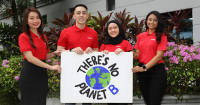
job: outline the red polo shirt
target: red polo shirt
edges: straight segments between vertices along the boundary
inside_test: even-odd
[[[104,50],[108,50],[110,52],[115,52],[116,49],[119,48],[123,50],[125,52],[132,51],[132,47],[130,43],[126,40],[124,40],[119,44],[115,45],[109,44],[102,44],[99,51],[100,52]]]
[[[60,46],[65,47],[66,51],[67,50],[72,48],[81,47],[84,52],[88,47],[94,48],[98,48],[99,46],[98,40],[98,36],[96,31],[90,28],[85,25],[84,29],[82,29],[82,30],[77,27],[76,24],[73,26],[65,29],[61,32],[57,45]]]
[[[25,32],[24,32],[19,36],[19,40],[18,42],[20,49],[21,53],[23,54],[23,52],[27,51],[31,51],[34,57],[35,57],[42,60],[46,60],[47,54],[48,51],[49,53],[49,48],[47,51],[46,47],[46,43],[42,40],[41,34],[39,39],[38,36],[33,33],[33,32],[29,30],[30,33],[33,40],[34,46],[35,44],[36,49],[34,49],[31,45],[29,38]],[[27,58],[23,55],[24,57],[25,60]],[[44,35],[46,39],[47,39],[45,35]]]
[[[139,50],[139,62],[145,64],[147,64],[155,55],[156,57],[157,51],[164,50],[168,49],[167,48],[167,35],[166,35],[163,33],[161,37],[161,40],[159,44],[157,43],[156,38],[155,32],[154,32],[151,34],[148,33],[148,29],[146,32],[139,34],[137,42],[134,48]],[[163,62],[165,61],[161,60],[157,63],[165,63]]]

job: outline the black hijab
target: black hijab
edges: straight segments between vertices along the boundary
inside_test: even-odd
[[[126,40],[125,34],[121,26],[118,21],[114,20],[112,20],[108,22],[106,26],[106,40],[102,43],[105,44],[111,44],[115,45],[119,44],[124,40]],[[108,33],[108,27],[110,23],[114,23],[117,24],[117,25],[119,29],[119,34],[114,38],[111,37]]]

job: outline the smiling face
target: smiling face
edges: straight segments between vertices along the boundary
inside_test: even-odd
[[[158,19],[156,15],[153,14],[149,15],[149,16],[147,20],[147,25],[150,30],[155,30],[157,28],[158,24]]]
[[[114,23],[110,23],[108,26],[108,34],[113,38],[117,37],[119,34],[119,29],[118,25]]]
[[[82,7],[83,6],[79,6],[75,8],[73,17],[76,21],[76,24],[82,24],[83,25],[84,23],[84,26],[87,20],[88,16],[86,8]]]
[[[28,24],[30,29],[38,29],[38,28],[41,24],[41,18],[40,20],[39,16],[37,12],[30,12],[28,16]]]

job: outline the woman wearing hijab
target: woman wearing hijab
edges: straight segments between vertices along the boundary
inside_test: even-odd
[[[122,28],[119,23],[115,20],[112,20],[108,22],[106,26],[106,39],[101,46],[99,51],[104,53],[107,54],[110,52],[115,52],[117,55],[121,53],[119,52],[132,52],[132,47],[130,43],[126,40],[125,33],[124,33]],[[129,105],[126,103],[108,103],[108,105]]]
[[[104,53],[107,54],[110,52],[115,52],[117,55],[121,53],[119,52],[132,52],[132,47],[130,43],[126,40],[125,33],[124,33],[122,28],[119,23],[115,20],[112,20],[108,22],[106,26],[106,39],[101,46],[99,51]]]

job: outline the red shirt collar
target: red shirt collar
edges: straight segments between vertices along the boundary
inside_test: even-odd
[[[148,30],[149,32],[149,29],[147,29],[146,34],[149,35],[155,35],[155,30],[153,33],[149,34]]]
[[[87,29],[87,24],[84,25],[86,26],[82,29],[81,29],[76,26],[76,22],[74,25],[76,31],[86,31]]]
[[[39,37],[35,34],[34,34],[29,28],[29,30],[31,37]],[[39,34],[39,29],[38,32]],[[40,36],[41,38],[41,35]]]

